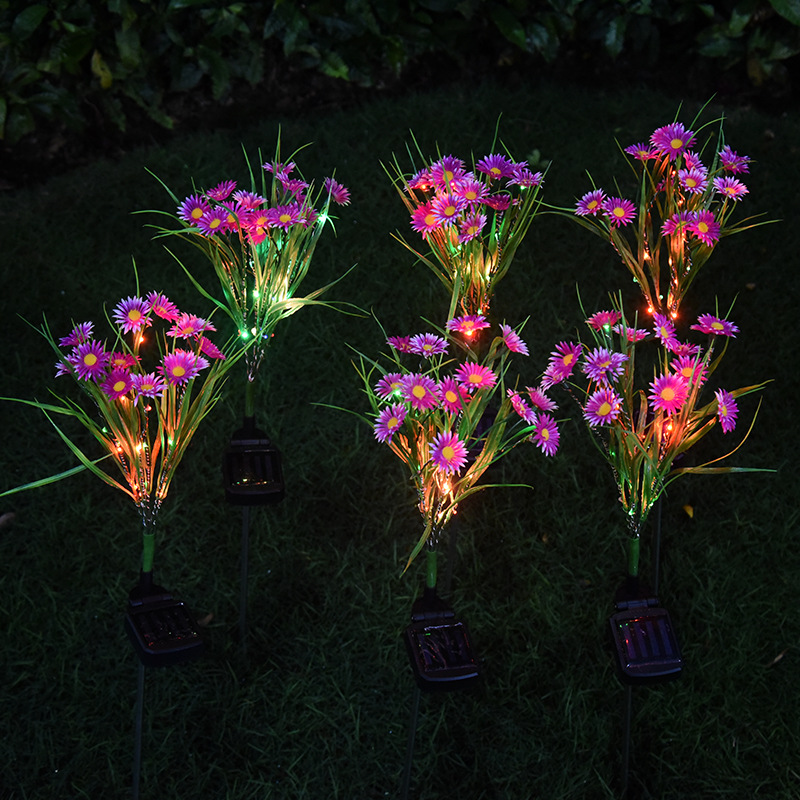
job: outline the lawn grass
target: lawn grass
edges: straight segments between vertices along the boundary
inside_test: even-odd
[[[355,417],[318,404],[364,409],[349,345],[376,355],[383,345],[375,320],[312,307],[282,323],[268,353],[258,396],[258,420],[284,454],[287,499],[251,515],[248,654],[237,643],[240,511],[225,504],[220,477],[221,455],[243,412],[242,386],[235,381],[188,451],[159,519],[157,577],[206,618],[209,653],[197,663],[147,672],[142,798],[399,798],[414,686],[400,637],[423,579],[421,562],[400,574],[420,524],[406,476],[392,456]],[[567,207],[590,186],[585,169],[603,186],[625,173],[615,144],[639,141],[683,107],[687,123],[706,98],[667,97],[643,89],[604,93],[567,85],[514,88],[488,83],[387,100],[326,117],[270,118],[255,126],[194,135],[93,165],[0,199],[3,395],[44,400],[54,387],[52,353],[31,328],[45,313],[55,333],[134,292],[133,256],[143,290],[160,289],[197,314],[210,311],[133,210],[169,208],[169,199],[147,168],[179,194],[245,174],[241,147],[270,154],[278,131],[288,147],[314,142],[296,158],[306,176],[335,175],[353,191],[352,205],[340,211],[336,238],[322,237],[306,285],[322,285],[358,264],[330,295],[374,312],[389,333],[417,332],[420,316],[441,321],[448,301],[434,278],[391,237],[408,219],[380,164],[403,158],[411,130],[426,153],[487,154],[499,115],[501,138],[515,156],[552,160],[543,196],[550,203]],[[789,334],[800,289],[793,199],[798,182],[800,113],[773,116],[713,103],[704,118],[725,112],[727,141],[754,159],[744,211],[786,220],[723,241],[694,287],[692,307],[702,312],[737,301],[732,316],[741,329],[721,370],[729,387],[771,379],[753,434],[734,459],[776,473],[687,478],[675,484],[663,504],[660,593],[678,631],[687,665],[679,682],[633,690],[630,798],[794,798],[800,795],[800,562],[791,460],[798,439],[796,358]],[[563,423],[561,452],[547,461],[533,448],[518,449],[496,468],[492,480],[532,484],[532,489],[489,490],[466,501],[459,515],[450,601],[470,625],[484,678],[474,691],[421,697],[411,789],[414,798],[618,798],[625,693],[613,671],[605,630],[623,565],[624,524],[610,476],[576,417]],[[124,797],[130,794],[137,662],[122,629],[124,603],[138,570],[138,519],[131,504],[85,473],[49,487],[3,499],[0,512],[14,512],[14,522],[0,529],[0,623],[4,629],[0,795],[11,800]],[[531,377],[539,373],[552,346],[581,325],[575,284],[588,308],[604,306],[607,293],[631,284],[610,248],[566,219],[546,214],[537,219],[495,301],[496,313],[513,324],[526,318]],[[73,465],[45,419],[30,407],[1,403],[0,488],[9,488]],[[719,455],[726,442],[717,431],[701,444],[701,456]],[[741,402],[743,421],[755,412],[757,397]],[[643,548],[645,574],[653,567],[648,537]]]

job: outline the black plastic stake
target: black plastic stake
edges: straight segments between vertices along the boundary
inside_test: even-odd
[[[250,506],[244,506],[242,510],[242,524],[240,566],[240,598],[239,621],[239,634],[241,653],[246,654],[247,616],[248,584],[249,560],[249,540]]]
[[[631,741],[632,715],[632,699],[633,689],[632,685],[626,685],[624,695],[623,724],[623,738],[622,761],[621,786],[621,800],[626,800],[628,793],[629,768]]]
[[[140,661],[138,665],[137,690],[137,696],[135,708],[134,758],[133,765],[132,792],[133,800],[139,800],[141,770],[142,740],[145,676],[145,665]]]

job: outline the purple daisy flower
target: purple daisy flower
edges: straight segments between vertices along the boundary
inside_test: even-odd
[[[612,227],[618,227],[626,225],[632,221],[636,215],[636,210],[634,204],[629,200],[616,197],[610,197],[603,202],[602,209]]]
[[[386,400],[391,398],[400,396],[402,387],[403,373],[386,373],[377,383],[374,388],[375,392],[381,399]]]
[[[509,325],[501,324],[500,328],[503,341],[506,346],[510,351],[524,355],[529,355],[529,351],[527,345],[522,339]]]
[[[206,331],[216,331],[215,327],[208,321],[204,319],[188,313],[182,313],[168,331],[168,335],[178,338],[186,339],[197,336]]]
[[[202,335],[198,339],[198,352],[212,359],[219,360],[225,360],[226,356],[218,346]]]
[[[740,156],[726,144],[719,153],[720,161],[724,169],[734,174],[749,172],[749,163],[751,160],[749,156]]]
[[[512,174],[507,181],[507,185],[518,185],[523,188],[533,188],[542,185],[544,177],[543,172],[539,171],[535,173],[525,166],[515,166]]]
[[[713,186],[716,192],[727,198],[736,201],[741,200],[743,196],[749,193],[749,189],[738,179],[731,177],[718,177],[713,180]]]
[[[471,175],[452,184],[450,188],[452,193],[466,201],[469,206],[475,206],[481,203],[488,195],[489,191],[486,185]]]
[[[132,377],[128,370],[116,368],[111,370],[106,379],[100,386],[101,390],[112,400],[116,400],[127,395],[133,387],[133,382]]]
[[[190,351],[178,349],[164,357],[160,370],[171,386],[181,386],[196,378],[200,370],[210,365],[207,360]]]
[[[407,408],[402,404],[397,404],[381,409],[374,426],[374,434],[376,439],[380,442],[386,442],[390,441],[393,434],[402,426],[407,414]]]
[[[60,339],[58,343],[60,347],[76,347],[89,341],[91,338],[93,330],[93,322],[85,322],[76,325],[68,335]]]
[[[196,194],[188,197],[178,206],[177,213],[179,218],[192,225],[196,225],[206,212],[211,211],[211,206],[205,198],[200,195]]]
[[[581,345],[565,341],[558,344],[555,349],[551,354],[550,365],[554,367],[561,375],[561,382],[571,375],[582,353]]]
[[[606,199],[606,195],[602,189],[597,189],[584,194],[578,203],[574,213],[579,216],[596,215],[602,211]]]
[[[479,213],[474,213],[465,217],[461,222],[459,226],[458,241],[461,243],[465,243],[479,237],[486,223],[487,219],[486,215]]]
[[[678,171],[678,177],[681,187],[690,194],[702,194],[707,187],[707,176],[705,172],[697,169],[683,169]]]
[[[416,231],[423,234],[423,237],[428,233],[441,227],[441,225],[433,211],[429,201],[415,208],[411,216],[411,227]]]
[[[666,316],[659,313],[653,313],[655,334],[665,348],[670,349],[672,344],[676,342],[676,334],[674,325]]]
[[[734,430],[738,413],[738,406],[732,394],[722,389],[715,391],[715,395],[717,402],[717,417],[724,433],[728,433]]]
[[[405,352],[403,353],[411,352],[410,346],[411,336],[391,336],[386,339],[387,344],[398,352]]]
[[[491,154],[477,162],[476,167],[477,170],[489,176],[492,180],[511,176],[513,174],[514,166],[513,162],[505,156],[497,154]]]
[[[282,181],[287,179],[296,166],[294,162],[289,162],[285,164],[278,162],[267,162],[261,165],[265,171],[272,173],[277,180]]]
[[[606,385],[621,375],[624,369],[624,362],[628,360],[628,356],[622,353],[609,351],[607,348],[599,347],[587,354],[582,365],[582,370],[592,382]]]
[[[439,225],[453,224],[462,210],[466,207],[466,201],[452,193],[449,193],[435,196],[430,204],[431,212],[433,216]]]
[[[483,201],[484,205],[489,207],[496,211],[501,212],[507,210],[510,206],[512,202],[511,196],[507,194],[494,194],[486,197]]]
[[[700,386],[706,381],[706,368],[702,360],[695,355],[687,355],[679,355],[671,362],[670,366],[673,371],[688,383],[691,383],[696,386]]]
[[[154,373],[137,374],[133,374],[131,378],[136,400],[141,397],[154,398],[158,398],[163,394],[167,387],[163,377],[153,372]]]
[[[275,228],[280,228],[287,231],[292,225],[298,224],[301,220],[301,211],[297,202],[284,205],[280,205],[267,210],[268,227]]]
[[[619,324],[614,326],[612,330],[619,335],[625,337],[628,342],[638,342],[648,337],[650,332],[645,329],[638,329]]]
[[[75,360],[74,365],[79,377],[84,380],[95,379],[102,377],[109,359],[109,355],[101,344],[95,340],[92,340],[79,344],[74,353]]]
[[[683,124],[675,122],[656,129],[650,137],[651,144],[659,155],[667,155],[673,160],[686,150],[691,147],[694,142],[694,133],[686,129]]]
[[[735,336],[739,331],[738,327],[733,323],[710,314],[703,314],[698,317],[697,323],[690,326],[691,329],[699,331],[703,333],[714,335],[722,335],[735,338]]]
[[[197,222],[197,226],[205,236],[210,237],[215,234],[225,232],[228,228],[228,211],[222,207],[208,209]]]
[[[325,191],[329,193],[332,200],[338,205],[345,206],[350,203],[350,193],[348,189],[340,183],[331,178],[326,178],[323,184]]]
[[[687,399],[688,393],[687,383],[681,377],[671,374],[666,374],[658,377],[650,383],[651,391],[649,397],[654,410],[661,410],[668,414],[673,414],[682,408]]]
[[[656,152],[646,143],[636,143],[625,148],[624,152],[643,162],[656,157]]]
[[[557,404],[548,397],[542,389],[534,387],[526,387],[526,391],[533,406],[539,410],[548,411],[554,410],[558,408]]]
[[[677,233],[683,235],[694,220],[694,212],[686,211],[682,211],[673,215],[662,223],[661,235],[671,235]]]
[[[710,247],[714,245],[719,239],[720,233],[720,224],[716,220],[712,212],[704,210],[694,213],[692,222],[687,227],[688,231],[695,235],[706,245]]]
[[[438,393],[436,383],[430,378],[424,375],[418,374],[411,374],[404,377],[402,381],[401,392],[404,399],[411,404],[412,408],[419,411],[425,411],[434,408],[439,405]]]
[[[435,355],[441,354],[447,351],[448,345],[446,340],[434,334],[429,333],[413,335],[409,343],[409,352],[426,358],[430,358]]]
[[[536,429],[532,435],[532,439],[546,456],[553,456],[559,447],[560,435],[555,421],[549,414],[538,414]]]
[[[609,388],[600,388],[590,396],[583,411],[584,420],[592,427],[609,424],[618,418],[622,410],[622,401],[619,395]]]
[[[226,180],[221,182],[216,186],[206,192],[206,196],[211,199],[220,202],[224,201],[229,197],[236,187],[236,182],[232,180]]]
[[[445,326],[447,331],[460,333],[466,336],[470,337],[476,332],[482,329],[489,327],[489,323],[483,314],[477,314],[473,315],[465,315],[453,318],[447,321]]]
[[[160,293],[153,291],[148,294],[146,298],[148,311],[151,311],[161,318],[171,322],[176,320],[180,316],[180,312],[175,304],[170,301],[166,296]]]
[[[438,388],[439,398],[443,407],[449,412],[454,414],[462,411],[463,407],[469,400],[469,395],[466,389],[462,387],[451,377],[446,377],[439,383]]]
[[[478,389],[491,388],[497,383],[497,375],[488,367],[483,365],[472,363],[462,363],[456,370],[455,377],[459,384],[471,392]]]
[[[430,459],[439,469],[447,474],[457,473],[467,463],[467,449],[456,433],[448,432],[440,432],[430,444]]]
[[[237,206],[237,213],[254,210],[267,202],[266,198],[252,192],[244,190],[239,190],[233,193],[233,198],[236,202]]]
[[[464,162],[460,159],[451,155],[448,155],[433,163],[429,169],[429,177],[440,191],[453,191],[453,184],[465,176],[466,171]]]
[[[109,368],[114,369],[118,369],[129,370],[136,366],[139,362],[139,358],[135,355],[131,353],[119,352],[112,352],[107,363]]]
[[[530,407],[519,393],[509,388],[507,391],[507,395],[515,412],[528,424],[537,424],[537,416],[534,410]]]
[[[589,326],[598,331],[605,329],[610,330],[621,320],[622,316],[621,312],[614,310],[606,310],[597,312],[585,321]]]
[[[136,331],[148,323],[147,315],[150,309],[148,304],[142,298],[131,296],[119,302],[112,313],[112,317],[115,322],[122,327],[123,332],[127,333],[131,331]]]

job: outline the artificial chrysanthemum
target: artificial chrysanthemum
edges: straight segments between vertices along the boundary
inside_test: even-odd
[[[469,395],[466,389],[458,384],[452,377],[446,377],[439,382],[438,391],[441,404],[447,411],[454,414],[462,411],[463,407],[469,401]]]
[[[148,310],[151,311],[159,317],[168,321],[174,321],[181,315],[176,305],[172,302],[163,294],[153,291],[146,296]]]
[[[430,358],[435,355],[441,354],[447,352],[447,341],[441,337],[430,333],[425,333],[412,336],[409,343],[409,352],[426,358]]]
[[[621,320],[622,316],[621,312],[614,310],[604,310],[595,313],[585,321],[589,326],[598,331],[603,329],[610,330]]]
[[[702,333],[714,335],[722,335],[735,338],[735,334],[739,332],[738,326],[728,320],[720,318],[710,314],[703,314],[698,317],[697,323],[690,326],[691,330],[696,330]]]
[[[440,432],[433,440],[430,445],[430,458],[437,468],[447,474],[457,473],[467,463],[467,449],[456,433],[448,432]]]
[[[141,374],[137,373],[132,374],[131,378],[135,396],[137,400],[141,397],[152,398],[160,397],[168,387],[161,376],[154,372]]]
[[[268,219],[268,227],[277,228],[287,230],[294,225],[300,223],[302,219],[301,210],[300,206],[296,203],[291,203],[270,208],[267,213]]]
[[[653,314],[655,334],[665,348],[671,351],[677,342],[675,329],[674,325],[669,318],[662,314],[658,313]]]
[[[198,352],[213,359],[220,360],[224,360],[226,356],[219,347],[206,337],[202,336],[198,336]]]
[[[503,341],[506,346],[510,351],[524,355],[529,355],[529,351],[527,345],[517,333],[509,325],[501,324],[500,328]]]
[[[696,356],[690,355],[680,355],[673,360],[670,365],[672,370],[686,381],[692,383],[696,386],[702,385],[706,379],[706,368],[702,360]]]
[[[210,237],[216,234],[225,232],[229,229],[228,211],[222,207],[208,209],[197,222],[197,225],[203,235]]]
[[[129,370],[136,366],[139,362],[139,357],[132,353],[122,352],[114,352],[109,356],[108,365],[111,369],[122,369]]]
[[[692,220],[687,227],[688,231],[696,235],[702,242],[708,246],[712,246],[719,240],[720,234],[720,224],[716,219],[712,212],[706,210],[702,210],[698,212],[694,212]]]
[[[609,388],[600,388],[590,396],[583,411],[584,418],[591,427],[609,424],[618,418],[622,410],[622,401],[619,395]]]
[[[472,177],[466,177],[453,183],[450,190],[453,194],[465,200],[470,207],[476,207],[487,197],[489,190],[487,186],[482,182]]]
[[[426,202],[414,209],[411,216],[411,227],[416,231],[424,235],[441,227],[436,215],[433,213],[430,202]]]
[[[402,425],[407,414],[407,410],[404,404],[397,404],[384,408],[379,413],[374,428],[374,434],[376,439],[381,442],[386,442],[390,440],[392,436]]]
[[[483,314],[475,314],[471,315],[465,315],[453,318],[447,321],[446,326],[446,330],[453,332],[460,333],[468,337],[472,336],[475,332],[489,327],[489,323]]]
[[[178,217],[188,223],[193,225],[198,223],[205,213],[211,210],[211,206],[205,198],[200,195],[193,195],[188,197],[178,206],[177,213]]]
[[[734,430],[738,413],[738,407],[734,397],[731,393],[722,389],[715,391],[715,395],[717,402],[717,417],[724,433],[728,433]]]
[[[613,331],[623,337],[630,342],[638,342],[648,337],[649,335],[649,331],[645,329],[639,329],[632,327],[625,326],[621,324],[618,324],[613,327]]]
[[[561,376],[559,382],[564,380],[570,376],[578,362],[582,352],[580,345],[573,343],[564,341],[559,343],[551,354],[550,364]]]
[[[634,219],[636,212],[634,204],[629,200],[617,197],[609,197],[604,202],[602,208],[610,224],[614,227],[620,227],[628,224]]]
[[[512,176],[514,169],[514,165],[512,161],[505,156],[496,154],[486,156],[475,164],[477,170],[487,175],[492,179],[497,179]]]
[[[77,324],[68,335],[59,339],[58,343],[60,347],[76,347],[91,340],[94,325],[91,321]]]
[[[466,169],[463,160],[451,155],[447,155],[431,165],[429,171],[430,180],[442,191],[452,191],[453,185],[466,175]]]
[[[663,222],[661,231],[662,235],[672,235],[677,233],[684,236],[689,226],[695,219],[694,212],[686,211],[681,211],[673,215]]]
[[[582,365],[582,370],[592,382],[600,384],[608,384],[619,377],[624,369],[624,363],[628,360],[628,356],[619,352],[613,352],[603,347],[598,347],[587,354]]]
[[[707,187],[707,175],[704,170],[696,169],[684,169],[678,171],[678,177],[681,187],[687,192],[691,194],[702,194]]]
[[[178,349],[164,357],[160,370],[171,386],[182,386],[197,377],[201,369],[207,367],[210,362],[190,351]]]
[[[100,386],[101,390],[112,400],[117,400],[127,395],[133,387],[133,382],[131,374],[128,370],[115,368],[110,371],[105,380]]]
[[[672,374],[666,374],[658,377],[650,383],[651,391],[649,396],[654,410],[660,410],[668,414],[676,413],[682,408],[687,399],[688,393],[687,383],[682,377]]]
[[[323,184],[325,191],[329,193],[332,200],[338,205],[345,206],[350,203],[350,192],[346,187],[332,178],[326,178]]]
[[[552,399],[548,397],[542,389],[535,387],[526,387],[529,399],[533,406],[539,410],[548,411],[554,410],[558,408],[558,406]]]
[[[750,191],[742,182],[735,178],[729,177],[716,177],[713,182],[714,190],[728,199],[738,201]]]
[[[217,330],[209,321],[192,314],[182,313],[168,331],[168,335],[178,338],[186,339],[197,336],[206,331],[212,331]]]
[[[377,396],[384,400],[400,396],[402,384],[403,373],[386,373],[377,383],[374,388]]]
[[[600,189],[585,193],[578,203],[574,213],[579,216],[598,215],[603,209],[603,205],[606,199],[605,193]]]
[[[720,162],[724,169],[734,174],[741,173],[745,173],[749,172],[749,168],[750,156],[739,156],[729,145],[725,145],[719,153]]]
[[[438,224],[443,225],[454,224],[460,213],[466,207],[466,201],[451,193],[435,196],[430,204],[431,212]]]
[[[542,413],[538,415],[535,432],[532,435],[532,439],[546,456],[553,456],[559,447],[560,435],[554,418],[547,414]]]
[[[122,327],[124,333],[138,330],[148,322],[147,317],[149,306],[142,298],[131,296],[119,302],[112,313],[112,317],[115,322]]]
[[[401,393],[404,399],[409,402],[412,408],[418,411],[425,411],[437,407],[439,402],[436,382],[427,376],[419,374],[409,374],[402,379]]]
[[[470,391],[480,389],[489,388],[495,385],[497,381],[497,376],[489,367],[473,363],[463,363],[456,369],[455,376],[456,380],[463,386]]]
[[[487,221],[487,215],[479,213],[475,213],[463,218],[459,226],[458,241],[463,244],[479,237]]]
[[[651,146],[646,143],[636,143],[625,148],[624,152],[632,156],[640,161],[646,161],[656,157],[656,153]]]
[[[650,142],[659,155],[667,155],[673,160],[686,150],[691,147],[694,142],[694,133],[686,129],[682,123],[675,122],[656,129],[650,137]]]
[[[74,365],[79,377],[85,380],[97,379],[103,375],[110,355],[106,352],[101,344],[95,340],[91,340],[81,344],[76,348]]]
[[[528,424],[536,424],[537,420],[536,412],[530,407],[522,396],[517,392],[509,388],[507,391],[507,395],[515,412]]]
[[[386,341],[389,345],[398,352],[411,352],[410,346],[411,336],[389,336]]]
[[[236,182],[232,180],[224,180],[214,187],[206,191],[206,196],[212,199],[220,202],[225,200],[229,197],[236,187]]]

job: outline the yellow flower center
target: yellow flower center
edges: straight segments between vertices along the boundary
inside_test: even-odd
[[[426,393],[425,388],[419,385],[415,385],[412,390],[412,394],[415,398],[420,399],[424,398]]]
[[[568,353],[562,357],[562,363],[565,367],[569,367],[572,363],[574,359],[574,354]]]
[[[599,416],[607,416],[611,411],[611,404],[606,401],[604,401],[598,409],[596,414]]]
[[[89,353],[84,356],[84,364],[87,366],[93,366],[97,363],[97,359],[96,355],[92,353]]]
[[[540,435],[541,437],[544,441],[548,441],[550,436],[550,431],[546,428],[542,428],[540,431]]]
[[[215,229],[221,225],[222,221],[222,220],[218,218],[213,218],[215,219],[212,219],[209,225],[210,230],[211,229]]]
[[[492,175],[496,176],[500,176],[502,173],[501,169],[495,166],[491,167],[490,171]]]
[[[114,392],[122,392],[125,390],[126,384],[124,380],[119,380],[113,384],[113,388],[112,386]]]
[[[455,454],[454,448],[448,444],[442,449],[441,454],[445,460],[450,461],[454,458]]]
[[[387,429],[391,430],[395,428],[399,425],[399,421],[397,417],[393,415],[387,422]]]
[[[622,218],[624,216],[625,212],[625,211],[621,206],[617,206],[616,208],[615,206],[612,212],[614,216],[618,218]]]
[[[444,214],[449,217],[454,215],[456,212],[456,208],[452,205],[448,205],[444,210]]]
[[[715,330],[724,330],[724,327],[722,323],[718,321],[713,321],[715,322],[712,322],[710,327],[714,329]]]
[[[200,219],[204,213],[200,207],[194,207],[191,212],[191,218],[194,220]]]
[[[702,233],[707,233],[709,229],[709,227],[707,223],[703,221],[699,221],[697,226],[699,231]]]
[[[141,312],[137,309],[134,308],[129,310],[128,314],[128,318],[131,322],[135,322],[139,320],[142,316]]]
[[[661,398],[668,402],[672,401],[675,397],[675,391],[670,387],[664,387],[661,392]]]
[[[587,205],[587,210],[591,211],[598,207],[599,205],[599,201],[595,199],[592,199]]]
[[[681,149],[684,145],[683,139],[677,138],[673,138],[670,143],[671,148],[676,150]]]
[[[177,364],[172,371],[173,376],[178,377],[182,377],[186,372],[185,368]]]
[[[452,390],[447,390],[445,393],[445,398],[448,403],[453,403],[457,402],[458,397],[456,393]]]
[[[436,222],[434,215],[430,213],[425,216],[424,221],[425,225],[429,226],[433,226],[437,223]]]
[[[280,215],[279,220],[281,223],[286,224],[290,222],[291,220],[291,215],[286,213],[284,213]]]

